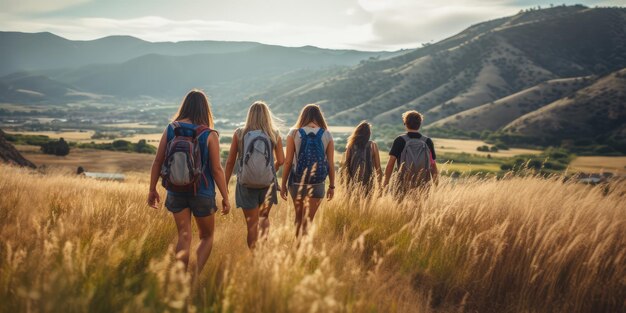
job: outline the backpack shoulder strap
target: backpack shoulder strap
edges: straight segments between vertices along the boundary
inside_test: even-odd
[[[214,131],[207,126],[204,125],[200,125],[196,127],[195,131],[195,135],[196,137],[200,137],[204,132],[209,132]]]
[[[242,128],[237,128],[234,133],[234,137],[238,137],[237,138],[238,158],[240,159],[243,158],[243,132]]]
[[[324,128],[320,128],[316,135],[317,138],[320,139],[323,137],[325,129],[324,131]]]
[[[307,136],[307,135],[303,128],[299,128],[298,131],[302,139],[303,138]]]

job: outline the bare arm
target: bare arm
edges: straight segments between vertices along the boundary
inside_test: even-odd
[[[329,169],[328,175],[330,184],[329,187],[327,194],[327,198],[330,200],[332,199],[334,195],[335,179],[335,175],[334,152],[334,141],[331,139],[327,147],[326,152]]]
[[[292,136],[287,136],[287,144],[285,157],[285,161],[283,171],[281,186],[281,196],[285,201],[287,198],[287,185],[289,174],[292,168],[295,151],[295,145],[294,140]]]
[[[377,144],[374,142],[372,142],[372,149],[374,166],[375,172],[378,178],[377,179],[381,178],[383,173],[382,172],[380,158],[379,150]]]
[[[167,128],[163,133],[163,134],[160,140],[156,155],[152,165],[150,179],[149,191],[148,200],[148,205],[156,209],[158,207],[156,206],[160,201],[160,196],[156,190],[156,186],[158,182],[160,175],[161,168],[165,159],[166,148],[167,144]]]
[[[397,160],[395,156],[390,156],[386,167],[385,172],[384,184],[385,186],[389,184],[389,181],[393,172],[396,161]]]
[[[436,162],[437,161],[433,160],[431,171],[431,173],[433,181],[435,184],[436,186],[438,183],[438,178],[439,174]]]
[[[280,167],[284,164],[285,158],[285,157],[282,144],[282,139],[279,137],[277,137],[277,142],[275,146],[274,152],[275,156],[275,161],[274,166],[276,171],[278,171]]]
[[[216,132],[210,132],[208,140],[208,147],[209,159],[213,161],[210,162],[211,168],[211,172],[214,180],[220,192],[223,199],[222,202],[223,206],[222,213],[224,214],[228,214],[230,207],[228,197],[229,197],[227,188],[223,169],[221,164],[220,155],[219,139]]]
[[[228,186],[234,169],[238,154],[238,136],[234,135],[232,139],[231,146],[230,145],[229,155],[226,163],[225,176],[225,181],[227,188]]]

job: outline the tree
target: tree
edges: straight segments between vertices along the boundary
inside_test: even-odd
[[[46,154],[50,154],[60,156],[64,156],[69,154],[70,150],[70,148],[68,144],[64,139],[65,138],[61,138],[57,141],[50,141],[41,145],[41,151]]]

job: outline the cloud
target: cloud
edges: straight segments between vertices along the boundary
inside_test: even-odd
[[[82,4],[91,1],[89,0],[20,0],[0,0],[0,6],[4,12],[25,13],[35,13],[52,12],[60,10],[80,4]]]
[[[121,13],[121,8],[106,4],[111,10],[103,10],[104,3],[94,1],[71,9],[71,16],[61,10],[90,0],[37,1],[33,0],[0,0],[4,7],[10,8],[0,13],[0,29],[30,32],[49,31],[68,38],[86,40],[112,35],[129,35],[152,41],[210,40],[251,41],[290,46],[312,45],[329,48],[348,48],[366,50],[389,50],[418,47],[422,43],[440,40],[459,32],[473,24],[517,13],[520,9],[529,7],[530,0],[334,0],[318,1],[315,5],[303,6],[292,0],[271,0],[272,6],[255,2],[256,6],[240,0],[180,4],[169,2],[159,5],[153,5],[145,0],[133,0]],[[587,4],[614,2],[619,0],[586,0]],[[536,0],[534,5],[548,6],[549,0]],[[41,12],[53,10],[52,14],[26,14],[18,12]],[[562,0],[572,4],[579,0]],[[191,14],[189,10],[203,13]]]
[[[246,23],[227,21],[188,20],[178,21],[156,16],[151,16],[129,19],[96,18],[60,19],[38,19],[34,20],[12,19],[8,16],[0,16],[0,28],[30,32],[48,31],[75,40],[86,40],[113,35],[129,35],[150,41],[218,40],[233,41],[256,41],[271,44],[294,46],[314,45],[324,47],[347,49],[352,48],[382,48],[373,45],[361,46],[361,43],[366,42],[372,39],[369,25],[349,25],[340,29],[333,27],[321,25],[315,25],[294,27],[288,24],[276,22],[258,23]]]
[[[503,1],[485,1],[451,0],[444,3],[440,2],[397,0],[382,1],[372,0],[358,0],[362,9],[372,14],[371,30],[375,37],[371,43],[400,46],[439,40],[454,34],[475,23],[516,13],[520,9]]]

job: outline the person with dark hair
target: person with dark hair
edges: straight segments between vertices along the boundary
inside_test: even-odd
[[[188,267],[192,237],[191,218],[193,214],[198,227],[200,242],[196,250],[197,264],[194,274],[196,278],[208,259],[212,249],[214,234],[214,214],[217,210],[216,198],[216,186],[222,197],[222,214],[228,214],[230,207],[228,190],[220,160],[219,134],[214,130],[213,116],[208,99],[202,91],[192,90],[186,96],[172,122],[167,127],[162,135],[152,167],[147,204],[156,209],[160,199],[156,186],[160,176],[167,191],[165,206],[172,214],[178,231],[178,241],[176,247],[176,258]]]
[[[396,182],[398,190],[405,190],[426,185],[432,181],[437,182],[438,170],[436,164],[436,155],[433,143],[431,139],[421,134],[419,131],[423,121],[423,115],[415,110],[404,112],[402,117],[405,128],[407,132],[394,140],[392,147],[389,153],[389,160],[385,172],[384,184],[388,185],[397,163],[398,175]]]
[[[378,146],[375,142],[370,141],[371,133],[371,124],[363,120],[359,125],[357,125],[352,133],[348,138],[345,152],[341,167],[343,182],[347,184],[360,184],[365,187],[365,192],[369,192],[372,186],[374,179],[382,177],[382,173]]]

